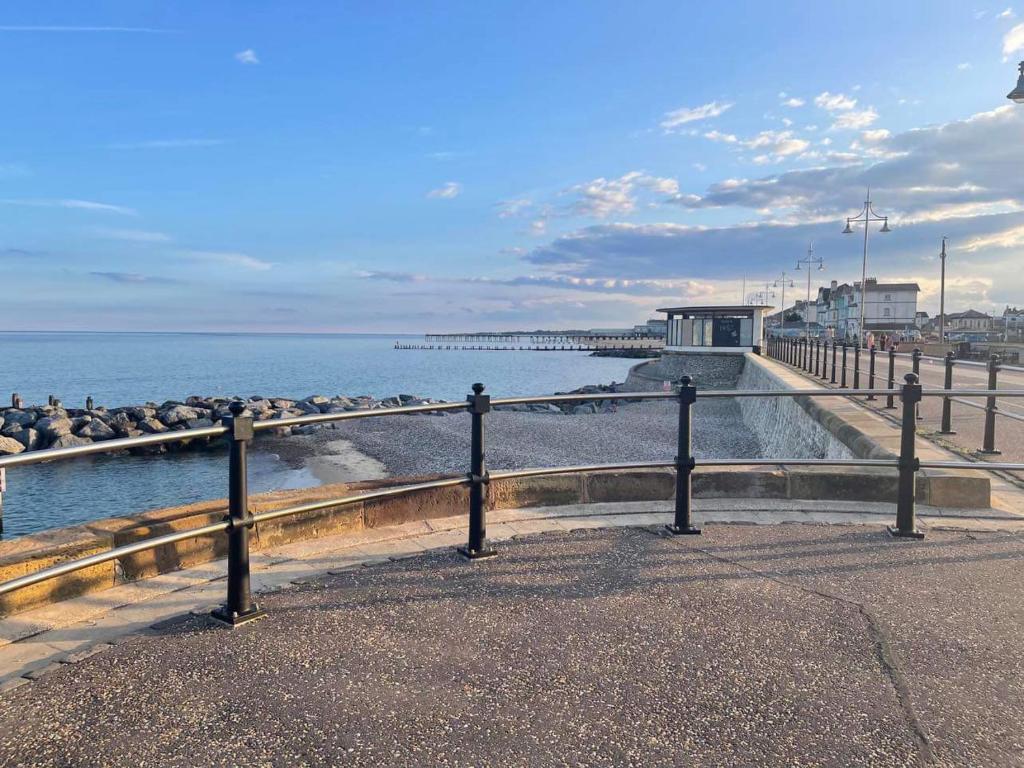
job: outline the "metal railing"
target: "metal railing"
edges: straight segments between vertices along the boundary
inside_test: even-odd
[[[213,612],[215,619],[234,627],[264,615],[253,599],[250,586],[249,532],[258,523],[354,504],[400,496],[425,490],[469,486],[468,542],[457,551],[470,560],[497,554],[486,538],[487,487],[493,481],[591,471],[675,468],[674,519],[667,529],[676,536],[701,533],[692,523],[692,474],[697,466],[816,466],[894,468],[898,471],[895,526],[888,529],[896,537],[923,538],[916,526],[914,479],[920,468],[963,469],[1024,469],[1024,464],[1002,464],[943,461],[920,462],[915,451],[916,406],[924,396],[950,396],[950,390],[923,390],[915,373],[909,373],[900,389],[864,389],[861,394],[892,397],[898,394],[903,406],[900,454],[894,459],[720,458],[695,460],[692,448],[692,411],[698,399],[735,397],[756,398],[848,397],[848,389],[753,390],[698,390],[688,375],[682,377],[675,391],[553,395],[491,399],[481,384],[474,384],[465,402],[430,404],[255,421],[242,402],[233,402],[222,425],[0,457],[0,468],[66,460],[94,454],[205,438],[224,437],[229,441],[228,515],[220,522],[150,538],[49,567],[0,583],[1,595],[111,561],[178,542],[223,533],[228,537],[227,592],[225,604]],[[247,447],[257,432],[283,427],[431,412],[467,410],[471,417],[471,444],[468,474],[403,485],[252,514],[249,507]],[[678,404],[677,456],[671,461],[614,463],[488,472],[485,460],[485,416],[495,406],[523,404],[614,401],[675,400]],[[971,390],[960,394],[994,397],[1024,397],[1024,391]],[[816,366],[824,359],[819,348],[803,350],[804,358]],[[771,344],[770,355],[795,354],[795,350]]]
[[[919,376],[923,359],[940,363],[944,370],[944,379],[939,434],[951,436],[957,434],[952,428],[952,407],[953,403],[984,412],[982,446],[975,451],[980,455],[993,456],[1002,454],[996,447],[996,416],[1024,423],[1024,415],[999,409],[997,402],[998,375],[1001,371],[1024,372],[1024,367],[1004,364],[998,355],[993,354],[987,362],[981,362],[957,359],[951,351],[943,357],[925,356],[918,347],[909,352],[898,352],[891,348],[881,353],[887,358],[887,373],[882,380],[892,389],[886,395],[886,409],[895,409],[896,358],[910,359],[912,372]],[[837,384],[837,367],[840,372],[838,381],[841,388],[847,388],[847,357],[852,357],[853,387],[869,401],[875,400],[878,392],[860,391],[861,351],[868,352],[867,390],[873,390],[876,380],[876,359],[879,351],[874,348],[864,349],[857,343],[800,338],[770,338],[766,347],[769,356],[832,384]],[[953,367],[984,368],[988,373],[986,389],[954,389]],[[985,404],[964,399],[968,397],[985,397]],[[832,351],[831,371],[828,370],[829,347]]]

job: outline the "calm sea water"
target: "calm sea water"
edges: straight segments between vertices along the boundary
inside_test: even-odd
[[[87,396],[108,407],[185,398],[189,395],[305,397],[312,394],[389,396],[405,393],[448,399],[463,399],[474,381],[484,382],[493,396],[543,394],[590,384],[624,380],[632,361],[571,352],[394,350],[394,341],[418,338],[387,335],[135,334],[73,333],[0,333],[0,399],[16,391],[29,403],[45,402],[51,393],[69,407],[82,407]],[[227,495],[226,455],[222,453],[187,453],[152,457],[102,457],[8,470],[8,490],[3,499],[4,537]],[[270,455],[254,453],[251,463],[251,485],[254,492],[315,484],[309,473],[292,471]]]

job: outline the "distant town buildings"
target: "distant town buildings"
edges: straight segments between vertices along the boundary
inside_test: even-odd
[[[783,335],[803,335],[808,323],[812,326],[809,330],[812,336],[824,335],[833,338],[855,340],[858,333],[862,295],[861,282],[839,284],[833,280],[829,286],[819,288],[815,299],[810,302],[799,301],[768,318],[771,328]],[[917,300],[921,288],[915,283],[879,283],[876,278],[868,278],[863,296],[864,313],[863,326],[864,332],[893,334],[912,339],[919,335]]]

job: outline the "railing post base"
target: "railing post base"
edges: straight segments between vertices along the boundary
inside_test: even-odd
[[[483,559],[496,556],[498,554],[496,550],[490,547],[478,550],[471,549],[468,547],[457,547],[457,553],[468,560],[472,560]]]
[[[210,613],[210,617],[219,624],[232,628],[238,627],[252,622],[264,617],[267,615],[266,611],[258,607],[255,607],[249,611],[242,614],[232,611],[228,611],[225,605],[215,609]]]
[[[908,531],[901,531],[897,526],[887,526],[887,530],[891,537],[896,538],[906,538],[920,540],[925,538],[925,534],[922,532],[916,529]]]
[[[983,449],[979,449],[975,452],[979,455],[994,456],[1002,454],[1002,451],[997,449],[987,450]],[[955,434],[954,432],[950,434]]]
[[[673,535],[698,535],[702,533],[701,529],[693,526],[683,527],[679,527],[673,524],[665,525],[665,530],[666,530]]]

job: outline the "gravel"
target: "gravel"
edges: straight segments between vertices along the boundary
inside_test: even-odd
[[[262,597],[269,617],[231,633],[193,615],[73,664],[63,666],[0,697],[0,765],[526,766],[1019,765],[1024,727],[1024,671],[1019,656],[1022,539],[1018,536],[932,532],[924,542],[893,541],[876,530],[854,527],[708,525],[702,537],[670,538],[646,528],[535,535],[502,544],[499,558],[469,564],[448,551],[345,572]]]
[[[485,416],[485,443],[490,470],[582,464],[671,460],[676,455],[678,406],[671,402],[620,404],[615,412],[567,415],[563,414],[493,411]],[[383,463],[391,475],[411,475],[435,472],[454,473],[466,471],[470,448],[470,416],[464,412],[445,416],[396,416],[341,423],[313,438],[319,441],[348,440],[361,452]],[[743,422],[737,402],[717,399],[701,402],[695,412],[693,431],[695,456],[758,457],[762,451],[757,439],[749,430],[736,427]]]

